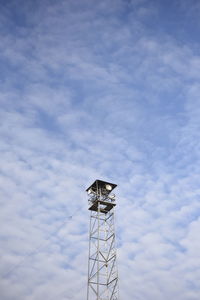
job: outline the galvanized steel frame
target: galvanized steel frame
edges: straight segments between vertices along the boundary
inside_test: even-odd
[[[89,199],[89,210],[96,201],[96,210],[91,210],[90,218],[89,239],[89,248],[88,271],[88,279],[87,296],[87,300],[119,300],[118,291],[118,277],[116,257],[115,236],[114,216],[115,217],[114,211],[115,203],[109,199],[109,197],[100,193],[96,198],[93,194]],[[106,212],[105,211],[106,204],[103,206],[103,202],[107,203],[110,202],[113,207]]]

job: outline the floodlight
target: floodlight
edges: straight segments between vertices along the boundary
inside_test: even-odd
[[[107,191],[111,191],[112,190],[112,186],[110,184],[106,184],[105,187]]]
[[[87,191],[88,195],[89,195],[93,192],[91,188]]]

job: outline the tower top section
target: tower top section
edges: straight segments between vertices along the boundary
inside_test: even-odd
[[[98,195],[100,192],[100,190],[102,194],[107,194],[107,195],[114,190],[114,189],[117,185],[113,183],[108,182],[100,180],[96,179],[98,180],[95,180],[93,184],[86,189],[86,192],[89,194],[94,193]]]

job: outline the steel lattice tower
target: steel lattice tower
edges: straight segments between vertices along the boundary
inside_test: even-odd
[[[118,300],[118,278],[116,258],[115,237],[114,218],[115,196],[112,192],[117,185],[115,184],[99,180],[97,180],[86,190],[89,197],[88,201],[89,205],[89,209],[91,212],[90,218],[89,241],[88,277],[87,300]]]

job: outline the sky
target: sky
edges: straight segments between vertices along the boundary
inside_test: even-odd
[[[196,0],[176,0],[172,1],[156,0],[41,0],[0,0],[0,7],[0,207],[0,300],[62,300],[66,299],[79,300],[86,299],[87,277],[89,217],[86,188],[97,179],[116,183],[116,233],[120,299],[133,300],[199,300],[200,290],[200,97],[200,2]]]

